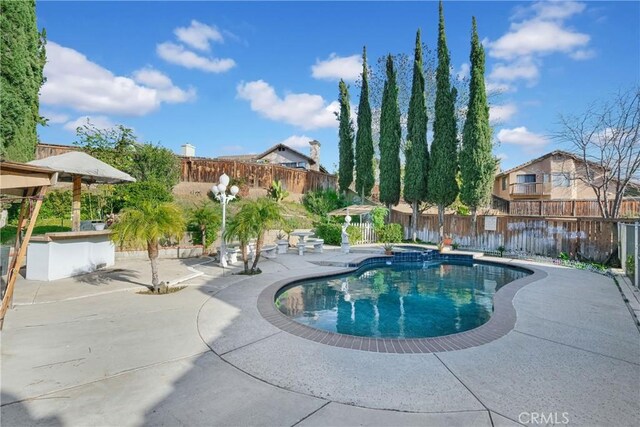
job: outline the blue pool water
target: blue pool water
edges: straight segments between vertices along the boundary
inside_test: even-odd
[[[350,274],[306,281],[281,290],[276,297],[276,305],[280,311],[294,320],[314,328],[350,335],[385,338],[420,338],[440,336],[466,331],[477,327],[488,321],[493,310],[493,294],[504,285],[529,274],[522,270],[496,265],[468,262],[445,261],[426,263],[402,263],[391,265],[372,265]]]

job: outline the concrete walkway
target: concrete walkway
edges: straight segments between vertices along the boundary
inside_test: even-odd
[[[340,267],[320,266],[310,261],[330,263],[363,257],[363,253],[346,255],[330,250],[324,254],[288,255],[260,263],[264,273],[253,277],[233,275],[204,260],[161,260],[161,280],[177,281],[184,277],[187,288],[174,294],[159,296],[137,295],[149,276],[148,262],[132,261],[117,266],[119,270],[62,282],[33,284],[21,280],[16,287],[16,307],[8,313],[2,335],[2,425],[277,425],[513,425],[530,422],[533,413],[553,414],[560,423],[564,415],[574,425],[640,425],[640,336],[614,282],[603,276],[554,266],[537,266],[549,276],[520,290],[514,300],[518,318],[514,331],[493,342],[465,350],[431,354],[380,354],[326,346],[282,332],[261,317],[255,305],[261,291],[275,281],[322,271],[340,271]]]

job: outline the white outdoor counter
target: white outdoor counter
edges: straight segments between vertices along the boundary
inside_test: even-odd
[[[51,281],[87,273],[105,267],[115,265],[115,247],[110,239],[111,230],[97,231],[59,232],[49,233],[39,236],[32,236],[28,247],[27,254],[26,279],[31,280]]]

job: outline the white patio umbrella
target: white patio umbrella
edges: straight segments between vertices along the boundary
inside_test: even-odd
[[[73,194],[72,231],[79,231],[80,224],[81,183],[94,184],[115,184],[127,182],[136,182],[135,178],[83,152],[73,151],[67,153],[29,162],[29,164],[37,166],[46,167],[59,172],[58,181],[73,183]]]

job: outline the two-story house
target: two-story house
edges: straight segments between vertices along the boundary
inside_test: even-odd
[[[570,153],[557,150],[497,174],[495,178],[493,194],[505,200],[597,200],[595,192],[585,181],[587,170],[597,179],[598,175],[602,173],[603,169],[600,165],[590,162],[587,167],[582,159]]]

